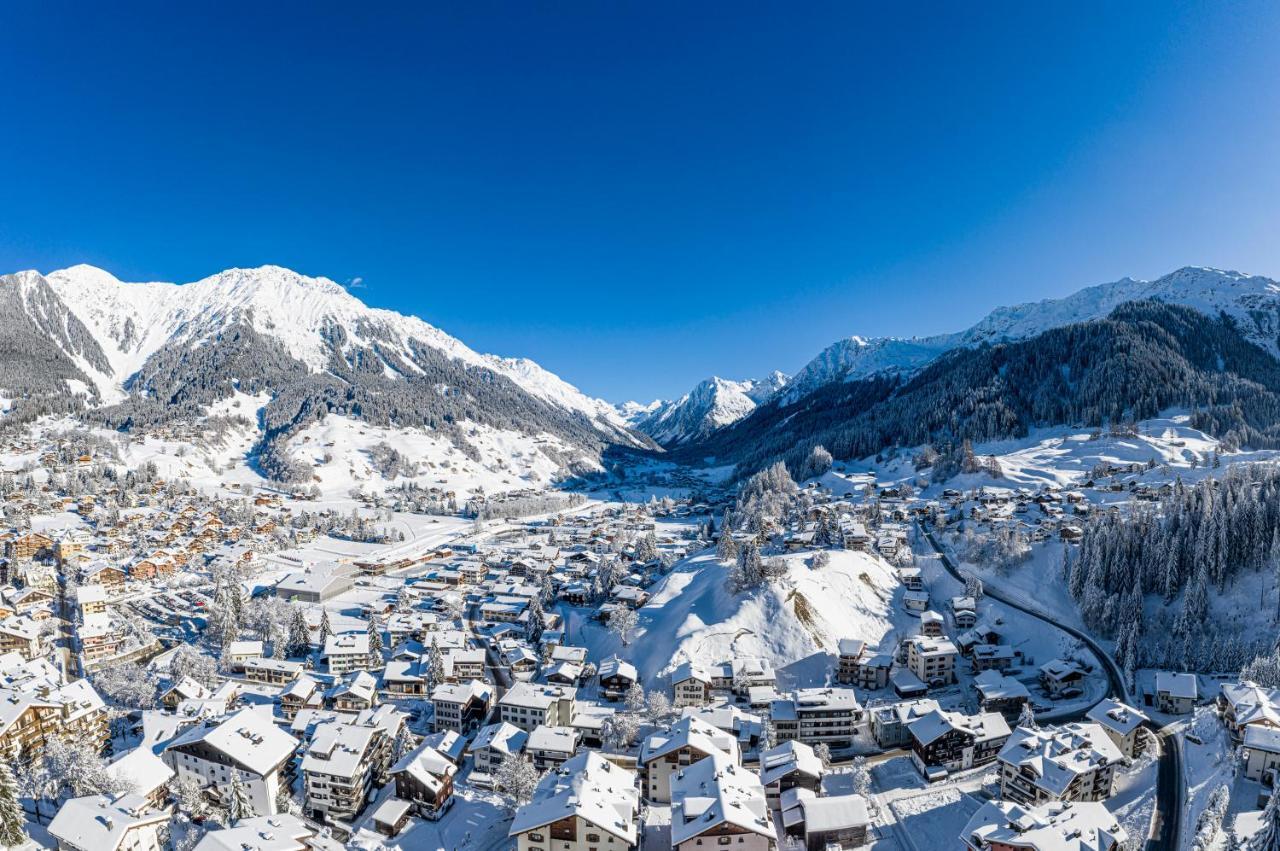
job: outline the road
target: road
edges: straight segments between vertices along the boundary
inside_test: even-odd
[[[1161,752],[1157,775],[1156,812],[1153,822],[1153,835],[1148,840],[1145,851],[1177,851],[1180,826],[1182,788],[1179,750],[1172,734],[1152,726],[1148,729],[1160,740]],[[1009,595],[992,586],[984,579],[984,596],[1024,613],[1065,632],[1088,646],[1103,666],[1109,681],[1108,696],[1129,702],[1123,673],[1110,655],[1088,635],[1014,599]],[[964,578],[950,558],[934,538],[932,532],[917,526],[938,556],[943,567],[954,579],[963,584]],[[1083,710],[1077,717],[1083,717],[1087,710]]]

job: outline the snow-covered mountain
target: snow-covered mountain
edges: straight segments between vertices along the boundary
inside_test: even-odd
[[[109,372],[87,363],[88,371],[106,400],[122,396],[125,384],[161,347],[175,342],[195,346],[238,321],[245,320],[257,331],[281,342],[290,354],[314,372],[328,368],[334,328],[341,328],[346,338],[343,350],[370,347],[412,363],[412,342],[423,343],[455,359],[505,375],[526,391],[553,404],[620,427],[626,424],[609,403],[587,396],[532,361],[479,354],[455,338],[416,317],[368,307],[338,283],[323,277],[309,277],[278,266],[228,270],[190,284],[122,282],[106,271],[85,264],[50,273],[45,278],[64,304],[89,328],[107,356]]]
[[[1276,314],[1280,306],[1280,283],[1265,277],[1200,267],[1185,267],[1151,282],[1129,278],[1086,288],[1066,297],[997,308],[969,329],[954,333],[914,338],[844,338],[825,349],[797,374],[781,398],[785,404],[793,403],[828,383],[839,380],[855,380],[889,372],[913,372],[949,350],[988,343],[1026,339],[1053,328],[1104,317],[1124,302],[1148,299],[1190,307],[1213,317],[1224,313],[1236,319],[1246,336],[1276,355],[1280,329]]]
[[[0,353],[13,352],[13,360],[0,369],[0,389],[21,391],[10,395],[80,393],[92,408],[130,406],[117,420],[139,423],[138,404],[150,404],[149,418],[179,409],[190,413],[236,392],[267,393],[272,399],[265,425],[276,437],[329,411],[385,422],[448,428],[464,421],[534,434],[550,433],[573,444],[652,446],[650,441],[632,431],[613,405],[586,395],[532,361],[477,353],[455,338],[416,317],[368,307],[335,281],[274,266],[229,270],[189,284],[122,282],[102,269],[81,265],[43,275],[31,271],[0,277],[0,298],[9,310],[8,329],[0,329]]]
[[[775,371],[762,379],[735,381],[712,377],[700,382],[688,393],[676,400],[656,403],[646,407],[633,404],[631,422],[636,429],[650,436],[662,446],[676,446],[700,440],[717,430],[740,420],[771,399],[788,384],[789,378],[783,373]]]

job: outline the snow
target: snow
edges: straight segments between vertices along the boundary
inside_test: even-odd
[[[732,595],[725,589],[726,570],[709,550],[681,561],[657,585],[649,602],[638,611],[639,623],[630,644],[625,647],[603,625],[590,621],[588,611],[569,609],[569,629],[575,643],[585,643],[594,659],[616,653],[636,665],[643,682],[667,674],[685,660],[710,665],[736,656],[768,659],[777,671],[780,687],[823,684],[834,665],[834,656],[840,638],[860,638],[874,647],[894,629],[894,594],[898,586],[892,567],[872,555],[847,551],[830,551],[830,565],[819,570],[808,567],[806,555],[781,555],[789,570],[781,580],[754,592]]]
[[[693,441],[744,418],[761,405],[773,398],[790,381],[785,374],[775,371],[765,378],[757,380],[733,381],[714,376],[701,382],[681,398],[670,402],[656,402],[647,408],[631,402],[624,406],[624,413],[629,412],[628,421],[637,429],[651,436],[663,445],[677,445]]]
[[[1276,309],[1280,304],[1280,284],[1264,277],[1199,267],[1186,267],[1151,282],[1129,278],[1086,288],[1065,297],[996,308],[976,324],[961,332],[908,339],[849,337],[826,348],[798,373],[783,397],[785,403],[794,402],[821,386],[836,380],[854,380],[888,372],[913,372],[951,349],[990,343],[1028,339],[1053,328],[1104,317],[1125,302],[1148,299],[1187,306],[1213,317],[1223,312],[1237,320],[1247,336],[1273,353],[1278,353]]]
[[[335,325],[342,327],[352,346],[382,345],[411,361],[411,341],[421,342],[453,358],[503,374],[530,393],[561,408],[582,413],[594,421],[604,421],[615,434],[624,434],[625,421],[611,404],[587,396],[532,361],[477,353],[455,338],[418,318],[364,305],[344,287],[328,278],[307,276],[276,265],[250,269],[230,269],[192,283],[125,283],[103,270],[86,264],[48,273],[46,280],[68,307],[91,331],[109,360],[111,373],[104,375],[83,364],[108,401],[124,396],[123,383],[161,348],[172,341],[196,346],[237,320],[249,321],[256,331],[280,341],[291,355],[318,373],[329,363],[325,331]]]

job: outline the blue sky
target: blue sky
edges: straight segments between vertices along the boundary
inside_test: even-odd
[[[738,378],[799,367],[840,336],[925,334],[966,327],[995,305],[1053,296],[1120,276],[1153,277],[1185,264],[1209,265],[1280,276],[1280,99],[1277,95],[1280,7],[1261,4],[1104,3],[864,4],[475,3],[435,4],[4,4],[0,19],[0,271],[95,263],[126,279],[191,281],[227,267],[275,263],[345,281],[360,277],[364,301],[421,316],[483,351],[532,357],[588,392],[616,401],[677,395],[709,373]]]

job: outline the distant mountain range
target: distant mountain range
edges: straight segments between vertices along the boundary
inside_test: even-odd
[[[732,424],[747,416],[760,405],[769,401],[788,384],[789,377],[777,370],[761,380],[734,381],[713,376],[701,382],[678,400],[656,402],[644,407],[631,402],[619,411],[638,430],[648,435],[664,447],[679,446],[706,438],[719,429]]]
[[[289,469],[279,444],[308,423],[334,412],[386,425],[425,426],[453,433],[466,422],[558,437],[595,460],[609,445],[639,450],[665,448],[737,462],[761,456],[750,441],[785,455],[787,440],[799,447],[834,426],[855,424],[931,376],[962,354],[1033,340],[1055,330],[1101,321],[1131,302],[1157,302],[1186,308],[1274,358],[1280,353],[1280,285],[1268,278],[1190,266],[1151,282],[1126,279],[1085,289],[1062,299],[999,308],[971,328],[956,333],[909,339],[850,337],[828,347],[791,379],[779,372],[752,381],[707,378],[677,400],[617,406],[589,397],[532,361],[482,354],[416,317],[367,307],[338,283],[273,266],[226,271],[190,284],[124,283],[101,269],[78,266],[44,275],[28,271],[0,277],[0,302],[8,320],[0,331],[0,393],[13,417],[82,409],[89,418],[114,427],[135,428],[199,413],[237,392],[267,395],[271,400],[261,414],[263,470],[282,477],[302,472]],[[991,390],[990,376],[970,375],[967,380]],[[1081,389],[1068,379],[1060,392],[1076,394]],[[1009,421],[1021,425],[1032,414],[1023,412]],[[1173,319],[1146,317],[1148,325]],[[896,433],[877,424],[875,434]],[[1196,370],[1206,363],[1193,352]]]

